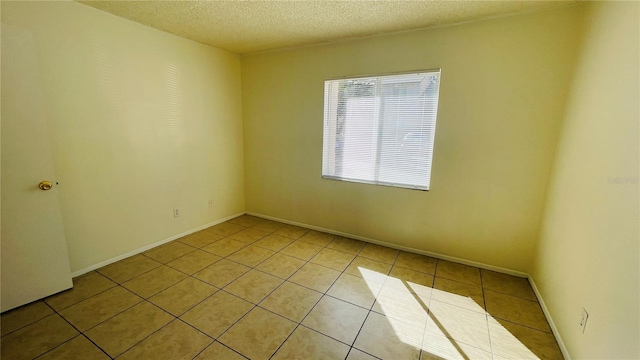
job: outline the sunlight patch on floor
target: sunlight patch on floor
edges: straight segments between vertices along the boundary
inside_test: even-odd
[[[389,276],[359,266],[360,273],[372,293],[377,294],[375,303],[372,310],[383,315],[393,330],[395,336],[399,341],[422,351],[422,359],[492,359],[492,351],[489,332],[493,332],[491,339],[499,339],[501,353],[504,358],[537,359],[540,358],[526,347],[517,337],[512,334],[470,297],[460,295],[436,289],[400,278]]]

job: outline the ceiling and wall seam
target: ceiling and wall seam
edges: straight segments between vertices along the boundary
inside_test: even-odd
[[[386,1],[196,1],[173,2],[153,1],[97,1],[75,0],[80,3],[147,26],[239,55],[244,56],[368,38],[378,36],[443,27],[549,10],[554,10],[582,3],[577,1],[507,1],[500,2],[454,1],[412,1],[408,2]]]

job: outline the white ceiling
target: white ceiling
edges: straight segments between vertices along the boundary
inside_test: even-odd
[[[544,10],[572,5],[576,1],[435,1],[431,0],[413,1],[130,1],[84,1],[79,2],[124,18],[174,34],[238,54],[247,54],[277,49],[322,43],[365,36],[459,23],[493,17]]]

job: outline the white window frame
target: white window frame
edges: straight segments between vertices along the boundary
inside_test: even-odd
[[[438,110],[441,69],[415,71],[364,76],[352,76],[325,80],[324,105],[322,178],[328,179],[405,188],[428,191],[430,187],[431,169],[435,139],[435,128]],[[354,90],[356,95],[343,95],[347,88]],[[403,153],[400,148],[408,143]],[[419,129],[412,133],[411,128]],[[418,143],[418,151],[415,145],[407,146]],[[346,168],[344,162],[351,165]],[[388,124],[395,124],[395,129]]]

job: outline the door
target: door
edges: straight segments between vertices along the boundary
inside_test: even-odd
[[[71,274],[59,199],[59,188],[56,184],[51,147],[40,87],[37,53],[34,39],[27,30],[3,23],[0,30],[1,38],[1,229],[0,268],[1,272],[0,307],[2,312],[72,287]],[[41,190],[38,185],[43,180],[51,181],[54,185],[48,190]]]

